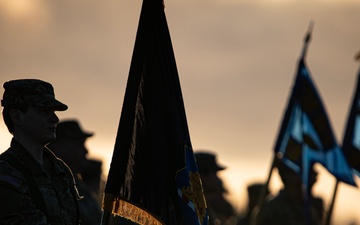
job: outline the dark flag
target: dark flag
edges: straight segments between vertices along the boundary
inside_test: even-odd
[[[103,203],[103,225],[128,224],[206,225],[208,221],[206,205],[200,178],[192,149],[179,79],[171,41],[164,11],[164,6],[162,0],[143,0],[143,2],[124,100],[112,160],[108,176]]]
[[[356,89],[354,93],[352,104],[350,110],[343,140],[343,150],[346,157],[350,165],[355,171],[355,173],[360,177],[360,69],[359,72]]]
[[[355,186],[353,175],[349,166],[341,149],[336,142],[328,117],[320,97],[305,63],[304,58],[310,34],[308,34],[304,47],[304,51],[299,61],[297,74],[292,92],[283,120],[275,147],[276,156],[282,160],[287,166],[299,173],[302,177],[303,182],[308,188],[309,170],[316,162],[320,163],[333,175],[339,180]]]

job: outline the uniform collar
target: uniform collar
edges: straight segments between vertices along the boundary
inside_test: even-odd
[[[13,138],[11,142],[11,149],[13,149],[13,154],[34,174],[46,173],[47,171],[42,167],[38,161],[36,161],[26,149],[26,148]],[[58,173],[66,172],[62,167],[58,165],[59,163],[57,157],[46,147],[44,147],[44,157],[45,157],[50,160],[51,164],[53,164],[55,169]]]

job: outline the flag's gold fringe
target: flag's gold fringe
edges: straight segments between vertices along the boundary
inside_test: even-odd
[[[111,194],[105,193],[102,204],[103,211],[107,211],[112,213],[112,215],[119,216],[123,217],[139,224],[146,225],[166,225],[160,221],[148,212],[122,199],[118,196],[113,195]]]

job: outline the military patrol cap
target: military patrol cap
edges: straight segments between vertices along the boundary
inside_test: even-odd
[[[215,172],[217,171],[226,169],[226,167],[222,166],[217,163],[215,154],[208,152],[197,152],[193,155],[195,156],[199,171],[200,172]]]
[[[63,111],[67,110],[68,106],[55,99],[55,96],[53,86],[49,83],[41,80],[35,79],[19,79],[5,82],[3,86],[5,90],[0,104],[4,107],[15,107],[32,106],[44,108],[52,108],[57,111]]]
[[[63,120],[65,121],[60,121],[57,125],[56,131],[56,135],[57,139],[61,139],[65,138],[76,139],[87,138],[93,136],[93,133],[83,131],[80,126],[78,121],[76,120]]]

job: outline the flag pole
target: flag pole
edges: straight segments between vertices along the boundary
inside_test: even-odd
[[[311,21],[310,20],[307,33],[304,40],[304,44],[302,52],[302,56],[301,59],[304,59],[306,55],[308,47],[309,42],[310,42],[313,29],[314,23],[315,22]]]
[[[310,224],[310,207],[309,196],[308,191],[312,191],[311,190],[307,190],[308,187],[303,183],[302,193],[302,197],[304,206],[305,217],[306,223],[308,225]],[[305,60],[308,48],[311,38],[314,25],[314,21],[313,23],[312,19],[309,23],[307,32],[304,39],[304,43],[302,51],[301,59],[299,60],[303,61]]]
[[[276,154],[274,154],[273,160],[271,164],[271,166],[267,180],[262,190],[258,199],[257,205],[256,205],[251,213],[251,217],[250,222],[251,225],[256,225],[258,224],[258,220],[261,216],[261,212],[265,201],[266,193],[267,190],[270,182],[273,170],[275,166]],[[307,51],[309,41],[310,41],[313,28],[313,21],[310,21],[307,34],[306,35],[304,41],[304,45],[302,51],[301,59],[303,60],[305,58]]]
[[[104,223],[104,225],[109,224],[109,220],[111,215],[111,212],[107,211],[104,210],[102,214],[101,223],[99,224],[103,225]]]
[[[330,225],[331,219],[332,214],[334,206],[337,193],[339,184],[340,183],[339,180],[336,180],[336,184],[335,185],[333,194],[332,199],[328,212],[327,212],[325,220],[324,225]]]
[[[258,220],[261,216],[261,212],[264,204],[266,195],[269,185],[274,167],[275,163],[275,159],[276,155],[274,155],[274,157],[272,161],[270,169],[267,180],[261,191],[259,196],[257,200],[257,204],[254,208],[251,213],[250,224],[251,225],[256,225],[258,224]]]

